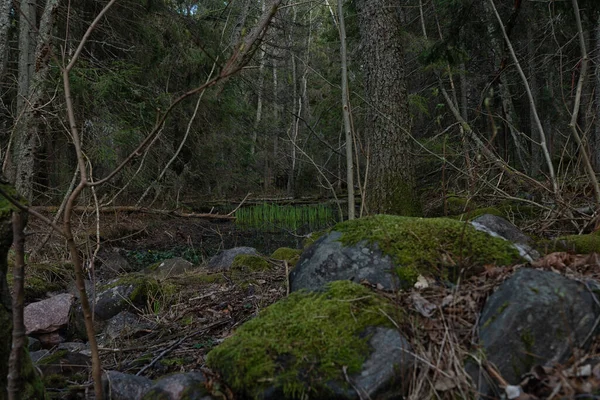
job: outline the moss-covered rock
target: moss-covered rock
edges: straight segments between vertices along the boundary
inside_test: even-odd
[[[569,235],[560,237],[547,243],[550,251],[567,251],[579,254],[600,253],[600,235],[594,234],[576,235]]]
[[[232,270],[245,270],[250,272],[263,271],[269,269],[270,265],[266,259],[260,256],[256,255],[239,255],[234,258],[232,265]]]
[[[159,284],[157,280],[141,274],[130,274],[115,280],[99,288],[96,300],[95,313],[100,320],[107,320],[120,312],[135,307],[145,306],[148,299],[152,298],[156,300],[158,294],[163,293],[167,286]]]
[[[277,248],[271,255],[271,258],[278,260],[283,260],[287,261],[290,266],[294,267],[300,257],[302,250],[289,248],[287,247]]]
[[[368,327],[387,326],[391,323],[386,315],[394,315],[394,310],[382,299],[364,287],[347,281],[338,281],[330,284],[325,292],[295,292],[285,299],[263,310],[259,316],[240,327],[234,335],[212,350],[207,356],[207,364],[220,373],[225,381],[236,393],[254,399],[261,398],[266,390],[272,390],[286,394],[284,398],[300,398],[304,395],[316,398],[327,398],[326,394],[331,390],[331,381],[344,386],[346,380],[341,369],[346,366],[349,374],[357,373],[369,354],[369,335],[365,333]]]
[[[342,232],[341,242],[345,245],[353,245],[363,241],[377,245],[380,250],[392,258],[397,267],[396,272],[401,280],[414,283],[419,275],[433,275],[444,278],[451,278],[462,268],[468,273],[486,264],[508,265],[521,259],[518,252],[509,242],[477,230],[468,223],[446,218],[414,218],[384,215],[370,217],[339,223],[332,230]]]

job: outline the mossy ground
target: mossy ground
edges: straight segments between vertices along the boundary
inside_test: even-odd
[[[342,233],[341,241],[346,245],[352,245],[364,240],[370,243],[376,243],[381,250],[392,257],[398,266],[397,273],[402,280],[409,283],[414,283],[419,275],[432,275],[447,279],[457,278],[457,272],[464,269],[467,274],[486,264],[508,265],[521,260],[518,251],[508,242],[502,239],[493,237],[483,232],[478,231],[468,223],[446,218],[415,218],[385,215],[377,215],[372,217],[339,223],[332,229]]]
[[[386,302],[364,287],[347,281],[338,281],[330,284],[325,292],[315,293],[297,292],[263,310],[259,316],[240,327],[235,334],[210,352],[207,356],[207,364],[222,375],[228,385],[237,393],[243,393],[251,398],[260,398],[264,390],[270,387],[282,390],[289,398],[300,398],[312,391],[321,395],[327,392],[327,383],[333,380],[341,383],[346,382],[341,369],[346,366],[350,374],[358,372],[369,353],[368,338],[364,334],[366,327],[391,324],[382,310],[393,316],[393,310]]]
[[[57,292],[66,290],[68,286],[74,279],[74,269],[71,263],[37,263],[37,264],[27,264],[24,286],[25,292],[25,301],[30,302],[45,298],[48,292]],[[9,288],[12,288],[13,280],[12,269],[9,265],[8,273],[7,277]],[[9,263],[10,265],[10,254],[9,256]]]
[[[302,250],[294,249],[287,247],[283,247],[276,250],[271,254],[271,258],[278,260],[283,260],[287,261],[290,266],[295,266],[300,257]]]

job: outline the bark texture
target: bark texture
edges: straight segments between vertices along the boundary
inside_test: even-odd
[[[8,33],[10,25],[10,20],[11,0],[0,0],[0,79],[4,74],[8,59]]]
[[[46,81],[49,71],[49,63],[51,48],[51,34],[57,9],[60,2],[59,0],[47,0],[37,33],[37,38],[27,35],[25,31],[30,30],[35,33],[37,28],[30,26],[29,21],[35,22],[35,12],[20,19],[21,29],[19,44],[20,57],[19,64],[19,91],[18,114],[19,120],[16,126],[15,146],[13,152],[13,162],[16,170],[14,181],[18,192],[26,199],[31,202],[33,195],[36,155],[42,143],[43,120],[40,116],[46,93]],[[23,1],[28,8],[32,3],[35,9],[35,1]]]
[[[415,191],[414,162],[411,150],[410,123],[404,61],[404,46],[399,15],[400,2],[392,0],[358,0],[359,29],[361,34],[366,93],[369,104],[366,136],[368,137],[371,163],[369,171],[369,182],[366,193],[368,212],[407,215],[420,215],[420,206]]]

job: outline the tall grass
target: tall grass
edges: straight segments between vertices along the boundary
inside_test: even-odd
[[[336,222],[336,214],[330,206],[326,205],[304,205],[300,206],[284,205],[275,205],[266,203],[260,205],[245,207],[238,209],[235,214],[237,225],[244,228],[250,228],[262,230],[285,229],[294,231],[303,230],[313,231],[325,228]]]

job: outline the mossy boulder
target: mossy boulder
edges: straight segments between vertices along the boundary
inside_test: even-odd
[[[268,270],[272,267],[271,263],[264,257],[259,255],[239,255],[234,258],[230,270],[229,275],[233,281],[240,283],[244,287],[254,282],[254,276]]]
[[[95,312],[97,318],[101,320],[107,320],[124,310],[132,309],[135,307],[145,306],[146,302],[150,295],[158,293],[163,289],[156,280],[147,276],[136,274],[131,274],[115,280],[99,288],[96,299]]]
[[[414,284],[420,274],[443,279],[455,280],[462,271],[467,275],[475,273],[488,264],[508,265],[521,260],[520,254],[510,242],[477,230],[471,224],[447,218],[417,218],[383,215],[343,222],[336,225],[329,234],[323,237],[303,253],[296,267],[289,277],[292,291],[305,288],[312,290],[318,289],[328,282],[336,280],[349,279],[359,282],[365,280],[373,284],[379,284],[389,290]]]
[[[269,269],[270,265],[266,259],[261,256],[257,255],[239,255],[234,258],[231,268],[233,270],[242,270],[250,272],[263,271]]]
[[[578,254],[600,253],[600,235],[593,233],[592,234],[578,235],[569,235],[560,237],[547,243],[548,250],[553,251],[566,251]]]
[[[357,394],[348,385],[343,372],[345,366],[352,381],[360,375],[369,376],[364,370],[366,365],[377,362],[370,357],[375,352],[373,339],[391,335],[386,344],[393,344],[397,351],[388,347],[376,358],[385,360],[386,366],[376,365],[377,370],[389,369],[390,379],[384,383],[380,382],[376,388],[366,383],[371,395],[375,395],[386,385],[397,391],[406,369],[407,342],[391,326],[389,317],[399,319],[396,311],[385,300],[364,287],[347,281],[332,282],[323,292],[297,292],[263,310],[259,316],[240,327],[233,335],[207,354],[207,364],[221,375],[225,382],[235,393],[243,398],[260,399],[351,398]],[[394,354],[395,359],[386,359],[385,354]]]
[[[289,248],[290,247],[283,247],[277,249],[271,254],[271,258],[278,260],[287,261],[290,266],[294,267],[300,257],[302,250]]]

